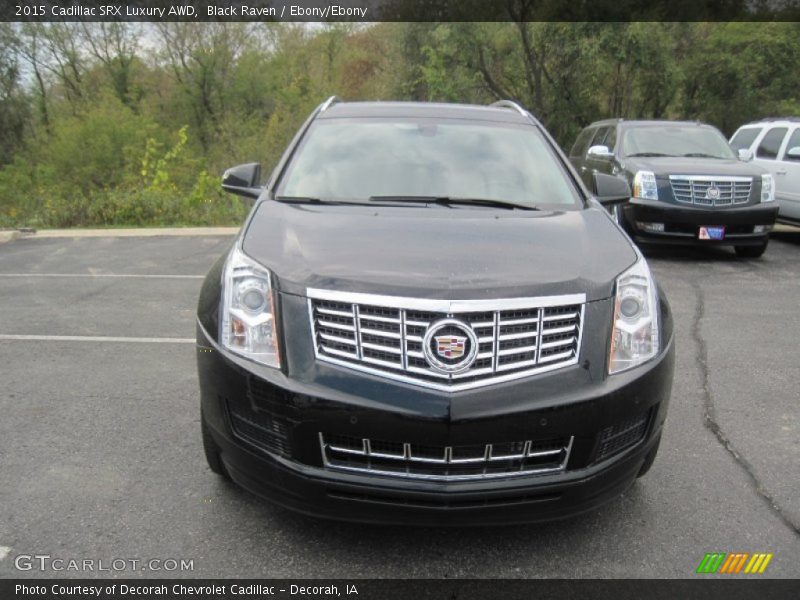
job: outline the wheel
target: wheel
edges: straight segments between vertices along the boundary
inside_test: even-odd
[[[646,474],[651,468],[654,462],[659,449],[660,442],[661,438],[661,433],[653,446],[646,456],[644,462],[637,475],[637,478],[640,478]]]
[[[204,418],[201,413],[201,429],[203,446],[206,459],[209,467],[211,471],[227,479],[231,479],[225,468],[220,456],[219,449],[214,441]]]
[[[768,242],[765,241],[763,244],[756,246],[735,246],[735,251],[738,256],[744,258],[758,258],[762,256],[765,251],[767,247]]]

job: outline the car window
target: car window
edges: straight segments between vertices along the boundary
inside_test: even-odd
[[[785,127],[774,127],[767,131],[767,132],[761,141],[756,152],[756,157],[764,159],[776,159],[783,139],[789,129]]]
[[[746,128],[741,128],[734,136],[729,143],[735,152],[741,149],[749,149],[754,141],[762,130],[762,127],[750,127]]]
[[[570,157],[578,158],[583,156],[588,148],[590,140],[592,139],[595,129],[590,127],[584,129],[577,138],[570,151]]]
[[[594,135],[589,147],[597,145],[604,145],[604,141],[609,131],[610,127],[602,127],[597,130],[595,135]]]
[[[800,162],[800,157],[791,157],[787,154],[790,149],[796,147],[800,147],[800,127],[794,129],[794,131],[791,136],[785,150],[784,155],[784,160],[791,161]]]
[[[516,125],[485,121],[438,118],[341,118],[316,120],[306,135],[277,190],[278,196],[311,197],[327,200],[366,200],[374,196],[423,196],[490,199],[532,205],[575,205],[580,197],[567,172],[538,128],[531,125]]]
[[[612,151],[615,149],[616,143],[616,127],[610,127],[607,134],[602,143],[606,146]]]
[[[736,158],[727,141],[717,129],[709,126],[700,126],[692,124],[665,124],[660,125],[633,126],[626,129],[622,138],[622,151],[626,157],[642,156],[657,157],[661,156],[702,157],[726,159]]]

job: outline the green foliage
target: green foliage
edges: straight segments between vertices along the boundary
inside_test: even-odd
[[[127,23],[0,24],[0,227],[41,227],[220,224],[238,224],[249,208],[241,199],[221,193],[218,174],[235,164],[259,160],[268,174],[311,109],[333,93],[347,100],[409,100],[486,103],[502,98],[516,99],[538,116],[563,146],[570,146],[579,130],[590,121],[607,117],[700,119],[718,125],[728,135],[741,123],[766,116],[800,114],[800,92],[794,67],[800,60],[800,23],[561,23],[555,22],[421,23],[336,24],[202,23],[131,24]]]
[[[46,145],[33,146],[0,172],[0,226],[63,227],[79,226],[142,225],[235,224],[241,221],[247,209],[243,202],[222,194],[219,178],[211,176],[198,159],[188,153],[188,127],[179,128],[170,144],[146,134],[157,129],[143,117],[135,115],[122,103],[107,100],[82,115],[66,118],[55,123],[52,135]]]
[[[685,62],[685,88],[684,111],[694,117],[714,123],[729,135],[743,122],[768,116],[800,114],[800,93],[795,68],[800,58],[800,23],[724,23],[711,26],[698,26],[696,45],[698,50]]]
[[[22,145],[25,125],[29,117],[28,102],[20,82],[20,68],[19,61],[13,52],[13,33],[8,23],[0,23],[0,166],[9,162]]]

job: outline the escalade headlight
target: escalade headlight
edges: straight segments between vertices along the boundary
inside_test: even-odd
[[[656,286],[644,257],[639,255],[639,261],[617,278],[613,326],[611,338],[609,366],[609,374],[621,372],[641,364],[657,355],[659,348],[658,299]]]
[[[771,202],[775,200],[775,190],[773,178],[772,174],[765,174],[761,176],[762,180],[761,195],[761,202]]]
[[[274,305],[275,306],[269,271],[242,253],[238,248],[233,248],[225,266],[223,278],[221,332],[220,338],[223,346],[237,354],[271,367],[280,367]]]
[[[633,180],[633,197],[637,198],[653,200],[658,200],[658,192],[656,178],[653,172],[647,171],[637,171]]]

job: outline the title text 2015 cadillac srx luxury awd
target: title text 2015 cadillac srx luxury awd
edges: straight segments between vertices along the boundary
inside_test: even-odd
[[[626,181],[597,173],[588,190],[551,137],[533,116],[509,100],[487,106],[410,103],[343,103],[330,98],[304,124],[263,187],[256,163],[227,170],[222,187],[257,200],[233,247],[212,267],[203,285],[198,307],[197,342],[204,447],[210,468],[251,491],[299,512],[345,520],[421,524],[490,524],[554,519],[586,511],[618,495],[653,464],[668,408],[674,361],[672,317],[669,306],[641,254],[601,205],[630,198]]]

